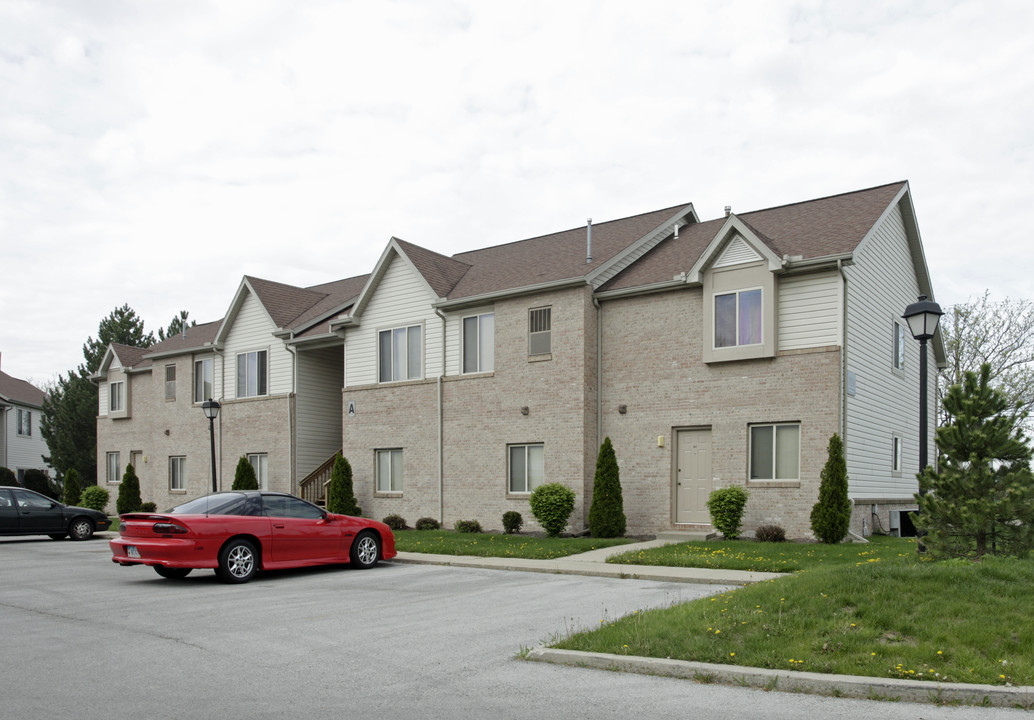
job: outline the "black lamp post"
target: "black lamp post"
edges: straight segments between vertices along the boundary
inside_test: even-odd
[[[935,335],[940,317],[943,313],[939,305],[923,295],[907,307],[902,318],[906,320],[914,338],[920,341],[920,402],[919,431],[920,435],[919,452],[919,471],[923,472],[928,465],[927,452],[928,379],[927,360],[927,342]]]
[[[218,416],[221,407],[219,403],[210,398],[202,404],[202,408],[206,417],[210,420],[211,455],[212,491],[217,493],[216,464],[215,444],[214,431],[214,421]]]

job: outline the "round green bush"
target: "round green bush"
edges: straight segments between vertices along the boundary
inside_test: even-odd
[[[516,511],[508,511],[502,515],[502,521],[504,529],[507,534],[514,534],[519,533],[523,523],[523,519],[520,513]]]
[[[383,518],[382,522],[394,531],[403,530],[408,527],[405,519],[400,515],[394,513]]]
[[[775,525],[762,525],[757,528],[754,539],[758,542],[783,542],[786,540],[785,531],[781,526]]]
[[[567,526],[569,518],[573,511],[576,497],[574,491],[559,483],[550,483],[538,486],[529,497],[529,501],[532,512],[549,537],[558,537]]]
[[[749,494],[745,489],[739,486],[732,486],[712,491],[707,502],[714,527],[727,539],[735,539],[739,537],[745,507]]]
[[[454,526],[455,531],[459,533],[483,533],[482,528],[478,520],[457,520]]]
[[[153,513],[157,511],[157,505],[152,502],[141,503],[140,512],[149,513]]]
[[[16,487],[20,486],[17,480],[15,473],[7,467],[0,467],[0,486],[9,486]]]
[[[87,508],[104,512],[110,498],[109,490],[95,485],[91,485],[83,490],[81,496],[81,506]]]
[[[417,520],[415,524],[415,530],[437,530],[441,528],[439,521],[433,518],[427,517],[422,517]]]

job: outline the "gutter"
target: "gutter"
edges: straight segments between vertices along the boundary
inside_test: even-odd
[[[585,286],[589,284],[584,276],[561,280],[492,292],[453,300],[441,300],[432,304],[432,308],[446,310],[457,310],[478,305],[488,304],[498,300],[561,289]]]
[[[438,464],[439,522],[444,527],[444,427],[443,384],[446,368],[446,342],[447,320],[439,308],[435,307],[434,312],[442,319],[442,336],[441,341],[442,353],[441,368],[436,380],[437,388],[437,436]]]

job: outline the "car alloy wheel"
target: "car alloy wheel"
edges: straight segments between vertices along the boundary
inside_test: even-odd
[[[89,539],[93,534],[93,525],[88,519],[79,517],[73,520],[69,526],[69,535],[72,540],[80,541]]]
[[[351,564],[355,567],[362,569],[370,568],[377,564],[379,556],[379,549],[377,541],[373,534],[368,532],[363,532],[357,537],[352,546],[350,553]]]
[[[225,545],[219,554],[219,565],[217,569],[218,576],[225,582],[242,583],[249,581],[255,573],[257,560],[255,547],[250,541],[242,539],[234,539]]]

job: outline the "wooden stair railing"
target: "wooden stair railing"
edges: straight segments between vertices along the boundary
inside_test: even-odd
[[[304,500],[325,507],[327,487],[330,482],[331,475],[336,458],[343,451],[338,451],[302,480],[299,484],[299,495]]]

